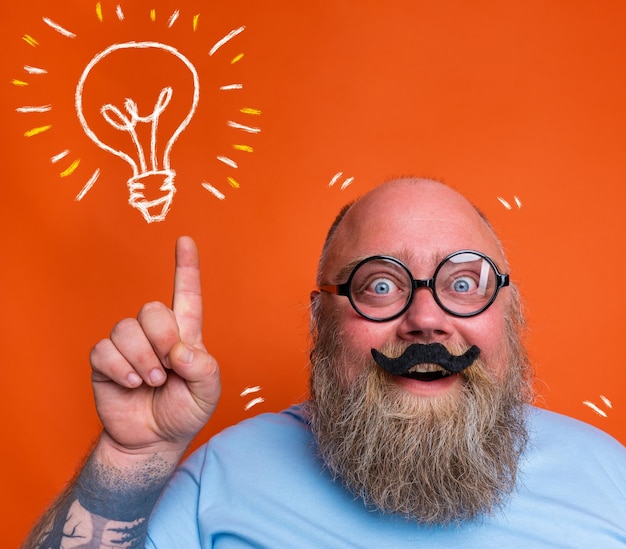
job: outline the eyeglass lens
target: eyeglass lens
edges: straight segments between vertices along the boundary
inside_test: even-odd
[[[431,286],[435,298],[442,308],[454,314],[470,315],[479,311],[490,302],[497,290],[497,276],[492,264],[482,256],[471,252],[462,252],[446,258],[436,269]],[[353,272],[350,283],[350,297],[356,309],[368,317],[381,320],[393,317],[403,311],[410,301],[413,293],[413,282],[412,275],[404,265],[391,259],[373,258],[364,262]]]

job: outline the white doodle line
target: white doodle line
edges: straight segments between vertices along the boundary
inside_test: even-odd
[[[499,201],[506,209],[510,210],[512,209],[512,205],[502,197],[496,197]],[[514,200],[519,210],[520,207],[521,209],[522,204],[521,200],[516,196],[514,196]]]
[[[177,20],[179,16],[179,12],[177,9],[170,17],[168,20],[168,26],[170,29]]]
[[[586,400],[582,403],[588,407],[596,413],[602,417],[606,418],[608,417],[607,413],[591,401]],[[607,408],[612,409],[613,407],[612,403],[605,395],[600,395],[600,398],[604,404]]]
[[[238,28],[231,31],[221,39],[216,42],[209,52],[209,56],[213,56],[220,48],[236,36],[245,30],[246,26],[242,26]]]
[[[66,149],[60,153],[57,154],[51,157],[51,159],[50,159],[52,163],[56,163],[67,156],[69,154],[69,150]]]
[[[247,411],[253,407],[265,401],[264,397],[256,397],[248,402],[244,407],[244,410]],[[240,394],[241,398],[250,394],[259,392],[262,388],[259,386],[254,386],[252,387],[246,387]]]
[[[41,106],[28,106],[20,107],[16,108],[16,112],[23,113],[30,113],[37,112],[39,113],[50,112],[52,109],[51,105],[45,105]]]
[[[339,180],[343,175],[343,171],[341,171],[336,174],[335,174],[331,180],[328,185],[328,187],[333,187]],[[340,190],[344,190],[346,188],[354,181],[354,177],[348,177],[343,183],[340,188]]]
[[[235,121],[228,121],[227,124],[229,127],[242,130],[246,132],[255,134],[260,132],[261,130],[260,128],[248,126],[234,122]]]
[[[206,182],[202,182],[201,185],[204,188],[220,200],[224,200],[226,196],[212,185]]]
[[[44,23],[62,35],[69,38],[76,38],[76,35],[72,32],[64,28],[60,25],[54,22],[48,18],[44,17],[43,20]]]
[[[29,66],[27,65],[23,67],[26,73],[37,75],[35,74],[47,74],[47,71],[41,68]]]

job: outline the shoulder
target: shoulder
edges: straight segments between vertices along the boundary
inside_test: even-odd
[[[205,467],[207,459],[215,459],[236,462],[242,460],[251,460],[258,461],[264,458],[273,460],[277,460],[281,456],[290,455],[295,451],[309,451],[313,445],[313,440],[306,420],[305,405],[296,405],[277,413],[265,413],[243,421],[222,431],[214,436],[191,455],[182,466],[191,469]]]
[[[562,468],[566,466],[572,471],[594,470],[596,474],[605,474],[616,479],[626,480],[626,448],[617,440],[602,430],[576,419],[540,408],[532,407],[529,414],[529,428],[530,436],[529,457],[544,462],[558,462]]]
[[[544,442],[553,441],[557,443],[564,442],[571,444],[599,445],[604,448],[611,449],[619,453],[626,452],[626,448],[617,440],[605,432],[580,420],[558,413],[536,407],[531,407],[529,415],[529,424],[532,436]]]
[[[244,443],[254,443],[260,439],[269,437],[273,440],[278,439],[308,438],[310,433],[303,404],[298,404],[277,413],[265,413],[243,421],[222,431],[211,439],[208,444],[212,446],[217,444]]]

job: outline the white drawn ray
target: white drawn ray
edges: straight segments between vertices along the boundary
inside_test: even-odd
[[[42,68],[25,65],[24,68],[25,72],[29,74],[33,74],[37,75],[42,74],[47,74],[48,71]]]
[[[177,10],[175,11],[174,11],[168,20],[168,27],[170,27],[171,28],[178,18],[179,16],[179,11]]]
[[[498,200],[506,209],[511,210],[512,206],[508,201],[503,198],[499,196],[497,198]],[[521,208],[522,204],[521,200],[516,196],[514,196],[515,205],[519,208],[517,209]]]
[[[332,187],[340,180],[343,175],[343,174],[342,170],[334,175],[328,185],[328,187]],[[354,177],[352,176],[345,179],[340,188],[340,190],[344,190],[346,188],[354,181]]]
[[[232,159],[228,157],[222,156],[217,156],[217,159],[223,163],[235,169],[237,169],[238,168],[238,164]]]
[[[244,389],[240,394],[241,397],[249,395],[249,394],[258,392],[262,389],[261,388],[260,386],[249,386]]]
[[[602,417],[607,418],[608,416],[607,412],[594,403],[588,400],[583,401],[583,403],[586,406]],[[600,395],[600,398],[604,404],[609,410],[613,408],[612,402],[604,395]]]
[[[262,397],[257,397],[248,402],[244,407],[244,410],[247,411],[253,407],[261,403],[265,402],[265,399]]]
[[[242,26],[238,28],[231,31],[226,35],[215,43],[213,47],[209,50],[209,55],[212,56],[225,44],[245,30],[246,26]]]
[[[51,157],[50,161],[53,163],[57,163],[58,162],[69,154],[69,150],[66,149],[60,153],[57,154]]]
[[[68,30],[45,16],[42,21],[51,28],[56,31],[60,34],[68,38],[76,38],[76,34]]]
[[[52,109],[51,105],[42,105],[40,106],[24,106],[16,108],[16,112],[21,113],[39,113],[50,112]]]
[[[212,185],[206,182],[202,182],[201,185],[204,188],[208,191],[214,196],[220,200],[224,200],[225,199],[225,195]]]
[[[96,169],[90,178],[78,194],[75,199],[75,201],[80,201],[85,195],[92,187],[100,176],[100,169]]]
[[[239,129],[246,132],[255,134],[261,132],[261,128],[253,127],[237,123],[233,121],[228,121],[227,124],[230,127],[235,129]]]

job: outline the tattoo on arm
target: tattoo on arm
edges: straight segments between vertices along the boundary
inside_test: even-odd
[[[59,549],[63,547],[84,548],[119,547],[130,549],[144,547],[149,517],[172,472],[172,465],[155,454],[142,465],[127,470],[123,470],[97,462],[92,456],[87,462],[73,484],[69,487],[49,510],[24,544],[22,549]]]

